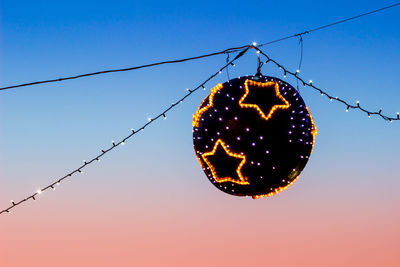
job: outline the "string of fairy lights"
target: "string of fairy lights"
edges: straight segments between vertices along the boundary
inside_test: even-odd
[[[106,154],[118,147],[125,144],[126,141],[138,133],[142,131],[148,126],[160,118],[166,119],[166,114],[195,92],[202,88],[205,90],[205,85],[224,70],[228,70],[228,66],[235,66],[234,62],[241,57],[250,49],[255,49],[258,55],[262,55],[267,59],[264,64],[272,63],[282,70],[284,77],[288,74],[296,78],[296,81],[317,91],[323,96],[325,96],[331,101],[336,101],[345,105],[348,112],[351,109],[357,109],[365,113],[369,116],[376,115],[383,119],[391,122],[396,120],[400,120],[400,116],[398,112],[396,117],[392,117],[382,114],[382,108],[378,111],[371,111],[362,107],[358,101],[355,105],[348,102],[338,97],[334,97],[323,90],[315,86],[311,79],[307,82],[299,76],[299,69],[294,72],[289,70],[275,60],[271,58],[264,52],[260,48],[266,45],[297,37],[302,41],[302,36],[318,30],[325,29],[332,26],[395,7],[400,5],[400,2],[391,5],[364,13],[356,16],[341,20],[309,30],[298,33],[257,45],[255,42],[250,45],[239,46],[208,54],[192,57],[174,60],[164,61],[127,68],[101,71],[60,78],[8,86],[4,87],[0,87],[0,91],[10,89],[48,83],[59,82],[97,75],[135,70],[143,68],[147,68],[167,64],[178,63],[205,58],[225,54],[227,55],[226,64],[221,67],[217,72],[213,74],[198,86],[193,89],[186,89],[187,93],[177,101],[172,104],[156,116],[152,118],[148,118],[149,121],[136,130],[131,129],[131,133],[117,142],[112,141],[112,145],[106,149],[102,149],[98,155],[87,161],[83,161],[82,165],[65,175],[56,179],[51,183],[28,196],[18,201],[12,201],[10,206],[0,211],[0,214],[10,213],[12,209],[30,200],[36,200],[40,194],[50,189],[54,190],[60,183],[76,174],[82,173],[84,168],[93,163],[98,161]],[[231,53],[237,53],[235,57],[231,60],[228,58]],[[260,62],[259,68],[262,68]],[[301,67],[301,60],[299,65]]]
[[[275,64],[277,67],[283,71],[284,78],[288,74],[294,77],[303,84],[304,87],[307,86],[319,92],[322,96],[326,96],[330,101],[336,101],[341,103],[346,106],[346,113],[351,109],[357,109],[365,113],[370,117],[372,115],[376,115],[390,122],[400,120],[400,114],[398,111],[396,117],[392,117],[388,116],[382,114],[382,109],[379,109],[379,111],[371,111],[366,109],[361,106],[358,100],[355,105],[348,102],[338,97],[334,97],[322,89],[315,86],[312,80],[306,81],[302,78],[298,76],[300,72],[298,68],[295,72],[289,70],[279,63],[270,57],[259,48],[255,46],[252,47],[257,50],[257,53],[259,53],[266,57],[267,59],[264,64],[271,63]]]
[[[44,192],[51,189],[55,190],[56,186],[60,185],[61,182],[70,177],[76,174],[82,173],[84,168],[93,163],[100,160],[103,156],[113,150],[119,146],[124,145],[127,140],[131,138],[136,134],[144,130],[148,126],[157,120],[161,118],[167,119],[166,114],[171,110],[181,103],[186,99],[192,94],[201,88],[206,89],[205,84],[218,75],[230,65],[234,66],[234,62],[241,57],[248,51],[249,47],[247,47],[244,49],[234,57],[234,59],[228,62],[216,72],[194,89],[186,89],[187,93],[181,98],[172,104],[156,116],[152,118],[148,118],[148,122],[146,123],[137,130],[131,129],[131,133],[118,142],[112,141],[112,145],[106,149],[102,149],[100,154],[99,154],[88,161],[83,161],[82,165],[65,175],[59,178],[48,185],[38,190],[34,193],[19,201],[11,201],[11,205],[0,212],[0,214],[6,213],[10,213],[12,209],[30,200],[36,200],[37,197]]]

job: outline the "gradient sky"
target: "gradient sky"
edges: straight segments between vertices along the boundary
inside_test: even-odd
[[[41,266],[351,266],[400,266],[400,177],[399,172],[400,122],[389,123],[356,111],[346,113],[343,105],[328,101],[309,88],[300,90],[313,115],[319,132],[311,159],[297,182],[287,190],[272,198],[257,200],[235,197],[222,193],[209,183],[197,162],[192,146],[191,117],[208,92],[197,92],[168,115],[168,119],[158,121],[99,162],[88,167],[83,174],[71,178],[54,191],[43,193],[37,201],[15,208],[10,215],[0,216],[0,267]],[[23,0],[1,2],[1,86],[192,56],[256,42],[265,42],[394,3],[390,1],[254,1],[29,1]],[[68,172],[129,132],[185,94],[185,88],[195,87],[217,70],[225,61],[225,55],[192,62],[5,91],[0,93],[0,208],[8,207],[10,199],[19,200]],[[354,103],[358,99],[363,106],[394,116],[400,109],[400,19],[400,7],[389,10],[304,36],[304,56],[301,76],[332,93]],[[293,71],[297,68],[300,52],[297,38],[264,47],[264,51]],[[256,54],[252,51],[242,57],[230,71],[231,77],[256,73]],[[263,74],[283,78],[281,72],[271,65],[263,67]],[[224,72],[209,83],[208,88],[227,79]],[[286,80],[295,85],[294,79]]]

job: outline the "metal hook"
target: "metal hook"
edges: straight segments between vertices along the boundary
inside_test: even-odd
[[[258,60],[257,73],[254,75],[260,77],[262,76],[261,69],[263,65],[263,63],[260,58],[260,53],[257,53],[258,57]]]

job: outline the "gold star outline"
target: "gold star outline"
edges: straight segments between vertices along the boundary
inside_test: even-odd
[[[200,108],[203,104],[207,97],[203,100],[195,114],[194,113],[193,118],[192,125],[195,127],[199,127],[199,123],[202,116],[206,111],[214,105],[213,100],[214,100],[214,96],[217,92],[223,88],[223,85],[220,83],[211,89],[211,93],[209,97],[209,101],[208,105],[201,108]]]
[[[271,81],[263,83],[264,82],[258,82],[251,80],[246,80],[244,84],[245,86],[245,93],[239,101],[239,105],[243,108],[251,108],[256,109],[262,118],[266,120],[269,120],[277,109],[288,109],[290,105],[288,101],[280,94],[278,82],[273,82]],[[269,87],[269,88],[273,87],[275,89],[275,93],[278,99],[285,103],[282,105],[274,105],[271,109],[267,115],[263,112],[257,104],[249,104],[243,103],[243,102],[248,95],[249,93],[249,86],[252,86],[262,88]]]
[[[222,139],[218,139],[215,143],[214,147],[213,147],[212,151],[204,153],[201,155],[203,159],[211,170],[214,180],[219,183],[228,182],[237,183],[235,184],[245,185],[249,184],[246,177],[244,177],[241,171],[241,169],[246,162],[246,156],[244,155],[238,154],[230,151],[225,143]],[[236,172],[240,180],[234,179],[231,177],[218,177],[217,173],[215,168],[207,158],[208,157],[214,155],[216,152],[218,145],[221,145],[227,155],[233,157],[242,159],[236,170]]]

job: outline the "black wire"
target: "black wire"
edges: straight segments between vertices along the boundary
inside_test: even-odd
[[[374,10],[364,13],[348,18],[344,19],[328,24],[321,26],[295,34],[284,37],[264,43],[258,45],[258,47],[260,47],[278,42],[285,40],[314,32],[323,29],[337,25],[345,22],[359,18],[365,16],[375,13],[380,12],[384,10],[392,8],[400,5],[400,2],[394,4]]]
[[[74,76],[48,80],[33,82],[10,86],[4,87],[0,87],[0,90],[4,90],[9,89],[34,85],[48,83],[57,82],[74,79],[91,76],[109,73],[128,71],[133,70],[155,66],[164,64],[177,63],[193,60],[199,59],[212,56],[228,53],[235,53],[245,48],[251,47],[249,45],[239,47],[226,49],[225,50],[209,54],[193,57],[183,59],[160,62],[139,66],[127,68],[111,70],[100,71],[91,73],[83,74]],[[338,21],[312,29],[284,37],[271,41],[257,45],[260,47],[285,40],[303,35],[326,28],[342,23],[362,17],[368,15],[382,11],[386,9],[392,8],[400,5],[400,2],[388,6],[364,13],[362,14]]]
[[[308,82],[304,81],[303,79],[299,77],[297,72],[292,72],[288,70],[276,61],[270,57],[257,47],[251,47],[258,51],[268,59],[265,63],[267,63],[271,62],[284,71],[284,75],[289,74],[293,76],[305,86],[311,87],[312,88],[317,91],[322,95],[328,97],[330,101],[336,101],[341,103],[345,105],[347,112],[350,108],[353,109],[358,109],[363,112],[367,114],[370,118],[371,115],[377,115],[386,120],[391,122],[400,120],[400,116],[398,112],[396,117],[390,117],[382,114],[382,108],[378,111],[370,111],[360,106],[359,102],[357,102],[355,106],[338,97],[334,97],[321,89],[313,85],[312,81]]]
[[[90,73],[77,75],[73,76],[54,79],[33,82],[16,85],[4,87],[1,87],[0,90],[3,90],[15,88],[35,85],[47,83],[59,82],[67,80],[77,79],[79,78],[97,75],[109,73],[121,72],[134,70],[156,66],[166,64],[179,63],[209,57],[227,53],[232,50],[237,52],[238,51],[249,47],[249,45],[244,46],[231,48],[220,51],[213,53],[192,57],[182,59],[174,60],[159,62],[138,66],[120,69],[108,70],[101,71]]]
[[[298,71],[295,72],[300,72],[303,59],[303,40],[302,35],[299,35],[300,53],[300,58],[298,67]],[[297,90],[300,92],[299,83],[300,82],[296,79]]]
[[[307,33],[309,33],[323,29],[329,27],[346,22],[352,20],[365,16],[375,13],[391,8],[395,7],[400,5],[400,2],[393,4],[388,6],[371,11],[358,15],[345,19],[335,22],[325,25],[312,29],[307,31]]]
[[[228,82],[230,79],[229,70],[229,66],[227,66],[226,71]],[[228,52],[227,55],[226,62],[229,62],[230,60],[230,56]]]
[[[149,125],[161,117],[166,118],[166,113],[184,101],[189,96],[200,88],[204,88],[205,84],[219,74],[226,68],[230,65],[235,61],[241,57],[248,51],[249,47],[246,47],[232,60],[228,62],[217,72],[212,75],[202,83],[194,89],[190,90],[181,98],[159,114],[156,117],[149,119],[150,120],[136,131],[132,129],[131,133],[118,142],[113,141],[111,147],[107,149],[101,150],[101,153],[96,156],[88,161],[84,161],[84,164],[62,177],[58,179],[52,183],[44,187],[37,192],[21,200],[16,202],[12,201],[12,205],[5,209],[0,212],[0,214],[5,213],[9,213],[11,209],[16,207],[29,200],[35,200],[38,194],[50,189],[54,189],[56,185],[60,184],[63,180],[68,178],[77,173],[81,173],[84,168],[94,162],[97,161],[106,154],[117,147],[124,144],[125,142],[139,132],[145,129]]]

